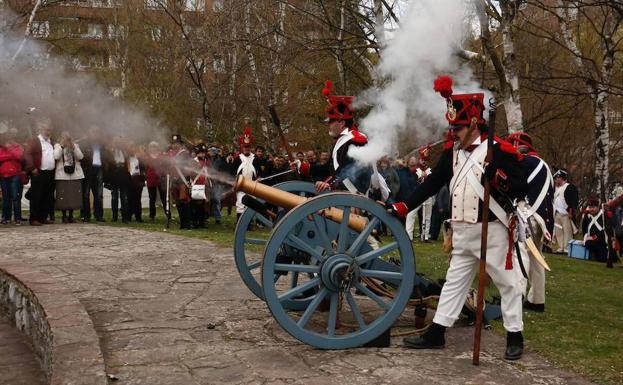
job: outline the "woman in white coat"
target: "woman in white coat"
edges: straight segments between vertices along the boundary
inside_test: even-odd
[[[81,181],[85,177],[79,161],[83,158],[83,154],[78,145],[74,143],[69,133],[65,131],[61,133],[60,141],[54,145],[54,157],[56,161],[55,173],[56,187],[56,195],[55,208],[62,211],[62,223],[76,223],[72,212],[81,208],[82,202]]]

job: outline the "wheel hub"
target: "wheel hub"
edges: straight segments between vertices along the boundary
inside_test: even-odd
[[[352,257],[344,254],[335,254],[324,261],[320,268],[320,277],[322,282],[326,288],[332,291],[337,292],[348,286],[359,277],[359,268]]]

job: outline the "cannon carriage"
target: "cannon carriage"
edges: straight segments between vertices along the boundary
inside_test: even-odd
[[[235,186],[235,191],[242,191],[250,196],[247,209],[240,219],[236,228],[234,251],[236,265],[245,284],[255,295],[264,300],[275,319],[290,335],[307,344],[322,349],[342,349],[362,346],[372,341],[390,329],[403,312],[410,300],[416,278],[415,271],[415,258],[411,242],[399,220],[388,214],[384,207],[363,196],[341,192],[316,195],[313,184],[298,181],[281,184],[274,188],[239,177]],[[262,223],[271,233],[247,230],[255,223]],[[253,249],[262,251],[259,259]]]

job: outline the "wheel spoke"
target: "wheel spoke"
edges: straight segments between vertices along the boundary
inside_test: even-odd
[[[291,289],[287,291],[278,297],[279,301],[283,302],[284,301],[292,298],[318,285],[321,279],[317,277],[301,285]]]
[[[299,273],[294,271],[291,277],[291,282],[290,286],[291,288],[295,288],[298,284]]]
[[[399,247],[398,242],[393,242],[389,244],[381,247],[375,250],[373,250],[365,254],[361,255],[356,258],[357,263],[360,265],[364,264],[372,260],[385,254],[390,252]]]
[[[322,302],[329,292],[326,288],[322,288],[316,295],[312,301],[307,307],[305,311],[302,315],[297,324],[300,328],[304,328],[309,321],[320,304]]]
[[[339,228],[339,234],[337,252],[340,253],[344,253],[346,249],[348,236],[350,212],[350,207],[344,205],[343,209],[343,213],[341,221]]]
[[[373,270],[361,269],[360,271],[362,276],[367,277],[376,278],[390,282],[397,280],[402,280],[403,274],[398,272],[394,272],[378,270]]]
[[[258,262],[254,262],[248,265],[247,266],[248,270],[253,270],[261,266],[262,261],[256,261]]]
[[[330,301],[330,307],[328,325],[328,337],[334,337],[337,323],[337,318],[338,314],[337,310],[338,306],[339,293],[332,293]]]
[[[277,271],[300,272],[311,273],[319,273],[319,266],[312,265],[292,264],[275,264],[274,270]]]
[[[353,255],[357,255],[362,246],[367,240],[371,233],[374,228],[378,225],[379,221],[378,217],[374,217],[366,226],[362,232],[357,237],[353,243],[348,250],[346,254]]]
[[[346,293],[346,297],[347,301],[356,320],[359,325],[360,330],[361,330],[365,329],[366,325],[365,321],[356,302],[356,301],[352,295],[352,294],[349,289]]]
[[[245,238],[245,243],[259,245],[265,245],[267,242],[268,241],[264,239],[248,238],[246,240]]]
[[[266,227],[271,228],[273,227],[273,222],[268,219],[264,216],[258,213],[255,218],[256,219],[257,219],[265,225]]]
[[[354,286],[375,302],[381,307],[385,310],[389,310],[390,306],[380,297],[374,293],[369,289],[357,281]]]
[[[309,254],[313,257],[318,261],[322,261],[322,256],[317,250],[313,248],[307,243],[298,237],[293,234],[290,234],[287,239],[290,241],[289,245]]]
[[[333,247],[331,242],[324,227],[325,223],[326,225],[325,219],[318,215],[314,213],[313,218],[317,232],[320,237],[323,246],[327,254],[333,252]]]

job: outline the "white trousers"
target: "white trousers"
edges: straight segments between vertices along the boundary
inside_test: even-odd
[[[417,215],[418,210],[422,207],[422,233],[420,236],[421,240],[430,240],[430,232],[431,222],[433,203],[434,203],[433,198],[428,198],[422,205],[408,213],[406,219],[405,224],[405,228],[410,239],[413,240],[413,236],[415,228],[415,223]]]
[[[474,224],[461,222],[453,222],[453,246],[452,257],[433,322],[450,328],[457,319],[466,300],[468,291],[471,286],[479,267],[481,232],[482,224],[478,223]],[[501,294],[501,307],[505,329],[510,332],[523,331],[521,273],[518,266],[514,265],[512,270],[505,270],[505,263],[508,246],[508,230],[500,221],[489,223],[487,250],[487,259],[486,270]]]
[[[246,206],[242,203],[242,199],[246,193],[242,192],[237,192],[236,195],[236,213],[238,214],[242,214],[246,208]]]
[[[571,219],[567,215],[556,212],[555,215],[555,222],[554,233],[558,247],[557,252],[568,253],[568,245],[569,241],[573,239],[573,232]]]
[[[535,304],[545,304],[545,270],[532,256],[525,243],[519,242],[519,248],[524,266],[527,271],[528,275],[527,279],[522,276],[522,291],[525,295],[529,283],[530,289],[528,292],[526,297],[529,302]],[[543,235],[543,231],[535,220],[531,220],[533,231],[536,233],[531,235],[537,249],[541,251],[544,237]]]

